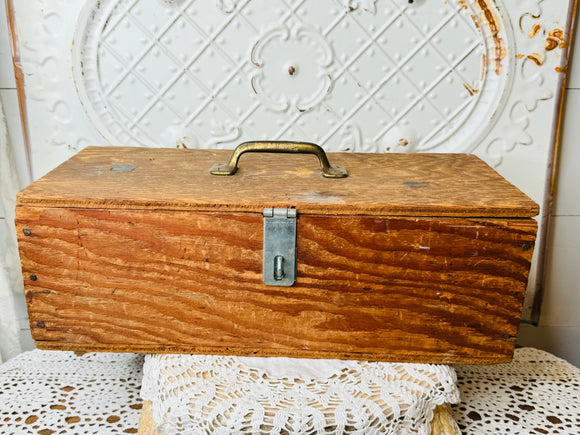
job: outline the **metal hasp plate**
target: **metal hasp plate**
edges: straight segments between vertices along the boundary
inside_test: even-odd
[[[263,212],[264,220],[263,263],[263,280],[266,285],[291,287],[296,282],[296,219],[297,213],[295,209],[265,208]]]

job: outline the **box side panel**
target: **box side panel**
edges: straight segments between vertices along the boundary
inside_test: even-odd
[[[19,206],[17,222],[32,334],[39,348],[96,351],[172,352],[335,358],[444,363],[494,363],[511,359],[537,227],[532,219],[495,220],[481,219],[300,216],[298,220],[298,277],[295,287],[270,287],[262,283],[262,216],[254,214],[42,208]]]

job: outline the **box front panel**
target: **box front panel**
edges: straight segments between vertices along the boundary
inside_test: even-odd
[[[532,219],[385,218],[299,215],[297,227],[298,273],[295,287],[271,287],[262,282],[263,220],[259,214],[211,212],[104,210],[29,207],[19,206],[17,224],[31,326],[38,347],[52,349],[152,352],[174,352],[335,358],[444,363],[490,363],[510,360],[513,350],[537,226]]]

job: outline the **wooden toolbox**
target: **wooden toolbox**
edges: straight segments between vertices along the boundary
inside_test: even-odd
[[[497,363],[511,360],[536,236],[537,205],[475,156],[459,154],[329,154],[330,163],[346,167],[347,178],[324,178],[315,156],[247,152],[239,161],[239,170],[232,176],[211,175],[210,170],[224,171],[232,151],[101,147],[88,147],[18,195],[17,228],[32,333],[38,348],[87,351],[172,352],[329,358],[442,363]],[[305,152],[317,154],[329,177],[341,177],[343,170],[328,165],[320,148],[300,143],[249,143],[238,149],[231,162],[230,170],[243,151]]]

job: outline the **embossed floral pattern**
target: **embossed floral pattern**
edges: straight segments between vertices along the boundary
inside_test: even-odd
[[[412,4],[396,0],[329,0],[321,10],[321,2],[306,0],[283,3],[267,13],[257,0],[220,0],[204,3],[189,0],[149,2],[142,0],[103,0],[86,2],[77,27],[73,65],[80,96],[92,122],[110,143],[155,146],[231,147],[240,141],[257,138],[315,140],[328,149],[392,152],[427,151],[475,151],[499,166],[503,155],[532,140],[530,117],[541,101],[553,99],[554,80],[545,76],[557,51],[541,52],[547,25],[543,21],[543,4],[541,0],[487,1],[417,1]],[[75,133],[73,125],[81,125],[76,104],[58,92],[44,92],[45,85],[66,76],[53,71],[58,64],[56,46],[65,39],[47,32],[45,39],[52,41],[43,58],[32,61],[33,52],[22,46],[24,65],[37,64],[39,70],[27,77],[27,90],[35,105],[44,101],[52,122],[44,136],[51,144],[61,146],[66,156],[88,144],[101,142],[94,132]],[[485,54],[492,50],[485,18],[476,4],[486,4],[499,24],[506,47],[503,82],[485,72]],[[47,30],[53,21],[64,20],[60,0],[49,0],[41,12]],[[537,52],[546,62],[536,66],[527,56]],[[525,55],[510,72],[509,65],[517,51]],[[529,38],[532,25],[542,25],[542,31]],[[140,43],[132,47],[123,42],[132,39]],[[526,112],[515,116],[522,104]]]
[[[300,112],[308,110],[319,104],[332,89],[332,78],[328,68],[333,60],[333,53],[327,41],[315,29],[299,26],[291,30],[284,26],[279,26],[261,37],[254,45],[251,54],[251,62],[259,69],[251,74],[251,80],[252,88],[260,100],[270,109],[279,111],[291,108]]]
[[[303,140],[314,141],[329,149],[393,152],[398,151],[467,151],[473,147],[473,129],[481,130],[485,124],[485,115],[495,111],[493,106],[484,106],[481,122],[470,124],[465,121],[482,100],[495,102],[494,96],[482,98],[496,89],[502,89],[503,83],[485,83],[485,76],[480,76],[485,45],[472,17],[473,10],[459,5],[458,0],[408,3],[395,0],[331,0],[324,6],[314,0],[281,3],[277,9],[265,9],[259,0],[246,1],[222,0],[206,3],[185,0],[145,5],[145,0],[101,0],[99,9],[88,3],[75,38],[83,48],[74,59],[78,88],[90,118],[110,140],[142,145],[230,147],[243,140],[258,139]],[[140,42],[133,48],[124,41],[135,39]]]

